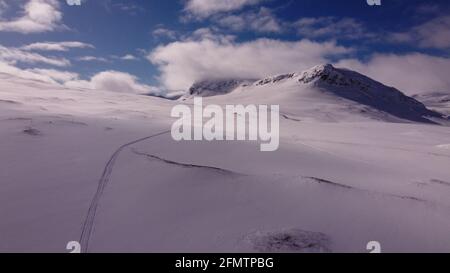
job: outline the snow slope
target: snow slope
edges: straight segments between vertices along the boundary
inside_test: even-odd
[[[130,94],[66,89],[34,81],[21,79],[1,74],[0,82],[0,252],[66,252],[66,242],[77,240],[82,242],[83,249],[92,252],[203,252],[257,251],[270,252],[366,252],[367,241],[379,240],[385,252],[450,252],[450,171],[450,128],[420,121],[423,107],[408,99],[404,102],[413,106],[407,117],[381,111],[377,106],[365,104],[363,98],[346,98],[339,87],[334,93],[315,82],[299,83],[300,75],[261,84],[257,82],[247,87],[239,86],[229,94],[205,98],[205,103],[280,104],[282,112],[280,150],[270,153],[260,152],[258,142],[175,142],[167,132],[174,120],[169,116],[171,108],[180,102]]]
[[[443,113],[449,116],[450,116],[450,94],[448,93],[424,93],[426,94],[421,94],[413,96],[414,98],[423,103],[427,106],[427,108]]]

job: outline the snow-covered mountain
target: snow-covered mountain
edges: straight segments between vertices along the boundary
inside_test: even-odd
[[[253,82],[240,80],[226,80],[204,81],[194,84],[191,88],[188,97],[197,96],[211,96],[228,94],[232,97],[249,95],[254,99],[260,97],[266,98],[267,103],[277,103],[289,105],[289,112],[303,112],[313,104],[319,106],[326,102],[328,106],[322,109],[317,109],[321,114],[334,115],[339,119],[339,115],[345,112],[376,119],[395,121],[399,119],[419,122],[434,123],[436,119],[443,119],[443,114],[427,109],[424,104],[394,88],[385,85],[361,74],[351,70],[335,68],[330,64],[316,66],[303,72],[279,75],[258,80]],[[336,112],[336,107],[341,109]],[[309,102],[305,106],[305,101]],[[284,98],[279,100],[280,96]],[[293,102],[297,102],[296,106]]]

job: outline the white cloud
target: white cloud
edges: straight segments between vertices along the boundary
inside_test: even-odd
[[[291,25],[296,29],[297,33],[303,37],[312,38],[321,38],[325,37],[327,38],[332,37],[338,39],[358,39],[364,37],[369,37],[372,35],[365,28],[362,23],[359,22],[352,18],[319,17],[304,17]]]
[[[121,56],[115,55],[110,55],[110,59],[112,60],[131,61],[135,61],[139,60],[139,58],[132,54],[126,54]],[[100,61],[107,62],[108,60],[103,58],[99,58],[91,56],[88,56],[80,58],[85,60],[83,61]]]
[[[75,88],[80,88],[87,89],[108,91],[115,92],[130,93],[145,94],[154,92],[158,91],[156,89],[150,86],[143,84],[139,83],[137,78],[130,74],[122,72],[114,71],[105,71],[99,73],[94,76],[88,81],[79,80],[71,81],[66,82],[64,85],[68,87]]]
[[[57,0],[30,0],[22,7],[21,16],[10,20],[0,20],[0,31],[27,33],[35,33],[52,31],[61,26],[62,14],[59,9],[59,4]]]
[[[47,82],[54,83],[56,82],[53,80],[48,76],[36,73],[26,70],[18,68],[10,64],[0,61],[0,73],[2,73],[10,75],[21,78],[34,80]]]
[[[350,60],[343,60],[337,63],[337,65],[343,67],[355,70],[359,72],[375,79],[387,85],[392,86],[410,95],[419,93],[436,92],[450,92],[450,77],[447,75],[450,70],[450,58],[438,57],[417,53],[403,55],[385,54],[376,54],[368,62],[363,62],[354,59]]]
[[[164,27],[157,27],[152,33],[153,37],[158,38],[166,38],[171,39],[173,40],[177,38],[177,36],[178,36],[176,31],[168,29]]]
[[[193,41],[208,40],[212,40],[223,43],[231,42],[235,40],[236,36],[232,35],[229,35],[219,34],[220,32],[217,28],[213,27],[213,28],[206,27],[204,28],[200,28],[187,35],[182,36],[181,39],[183,41]]]
[[[131,61],[137,60],[139,59],[135,56],[131,54],[127,54],[119,58],[122,60],[129,61]]]
[[[216,21],[220,26],[229,28],[230,29],[236,31],[250,30],[258,32],[272,32],[277,33],[282,31],[283,27],[283,23],[275,17],[269,9],[263,7],[257,12],[251,11],[243,13],[239,15],[227,15],[217,18]]]
[[[91,56],[83,56],[76,59],[79,61],[87,62],[91,62],[94,61],[99,62],[109,62],[109,60],[105,58],[101,57]]]
[[[65,42],[42,42],[34,43],[21,47],[21,49],[31,51],[35,50],[44,51],[61,51],[63,52],[68,51],[73,48],[94,48],[94,46],[90,44],[80,42],[76,41],[67,41]]]
[[[189,33],[182,35],[177,42],[186,42],[190,41],[197,42],[203,40],[210,40],[215,41],[218,43],[230,43],[235,41],[238,36],[230,34],[224,34],[216,25],[211,27],[206,27],[197,29]],[[154,49],[146,52],[146,56],[150,55],[154,50]]]
[[[64,71],[49,69],[22,69],[15,66],[11,64],[0,61],[0,73],[5,73],[17,77],[27,79],[40,81],[54,84],[58,84],[63,83],[69,80],[74,80],[78,78],[78,74],[72,72]]]
[[[410,30],[406,32],[391,33],[387,39],[393,42],[406,43],[412,44],[424,48],[429,48],[446,49],[450,48],[450,16],[440,16],[433,19],[423,24],[414,27]]]
[[[11,48],[5,47],[0,45],[0,60],[6,63],[13,64],[20,62],[21,63],[34,64],[39,63],[57,66],[61,67],[70,65],[70,61],[64,58],[48,57],[35,53],[25,51],[15,48]]]
[[[160,89],[140,83],[136,77],[127,73],[115,71],[106,71],[98,73],[88,80],[81,80],[77,73],[52,69],[37,69],[39,68],[22,69],[8,63],[0,61],[0,73],[2,73],[21,78],[49,83],[70,88],[107,91],[114,92],[132,93],[141,94],[150,94],[161,95]]]
[[[76,73],[67,71],[63,71],[52,69],[42,69],[34,68],[32,69],[27,69],[27,71],[38,74],[43,76],[47,76],[49,77],[53,80],[60,83],[66,83],[64,82],[75,80],[79,78],[79,75]]]
[[[205,18],[217,13],[233,11],[238,10],[244,7],[244,6],[258,4],[264,0],[187,0],[185,7],[185,11],[189,13],[194,16],[201,18]]]
[[[207,78],[260,78],[269,75],[303,70],[320,63],[329,62],[329,57],[350,53],[350,49],[339,46],[334,42],[327,42],[321,43],[304,40],[291,42],[267,39],[260,39],[249,42],[237,43],[231,39],[220,36],[204,36],[197,40],[189,40],[174,42],[157,48],[149,54],[147,58],[158,67],[161,73],[160,78],[162,84],[169,89],[174,90],[187,89],[195,81]]]
[[[5,11],[8,7],[8,5],[5,0],[0,0],[0,16],[2,16]]]
[[[116,3],[112,4],[113,9],[114,8],[122,11],[127,13],[131,15],[136,15],[140,13],[145,12],[145,8],[144,8],[139,5],[131,3]],[[110,5],[110,2],[107,2],[107,4],[109,3]]]

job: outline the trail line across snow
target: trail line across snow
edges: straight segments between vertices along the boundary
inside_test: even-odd
[[[100,200],[105,188],[109,181],[116,161],[122,151],[126,148],[133,145],[147,140],[156,137],[170,133],[172,131],[169,130],[162,132],[142,138],[133,141],[125,144],[119,147],[113,154],[109,159],[104,169],[101,177],[99,180],[97,190],[92,200],[86,217],[83,223],[82,231],[79,242],[80,242],[81,246],[82,253],[87,253],[89,249],[89,243],[91,236],[97,210]]]

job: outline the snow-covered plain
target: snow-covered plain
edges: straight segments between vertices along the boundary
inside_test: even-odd
[[[189,97],[176,101],[132,94],[70,89],[0,74],[0,252],[66,252],[66,242],[80,240],[89,252],[278,252],[367,252],[366,246],[369,241],[379,241],[384,252],[450,252],[450,128],[438,115],[423,119],[417,115],[416,104],[401,98],[390,107],[406,106],[400,117],[389,114],[357,96],[350,99],[341,90],[358,91],[350,85],[332,89],[328,85],[299,82],[306,75],[299,74],[238,86],[231,93],[205,97],[205,103],[224,104],[279,104],[281,108],[280,150],[273,152],[260,152],[258,142],[174,142],[168,132],[174,119],[170,118],[170,109],[178,103],[193,103]],[[362,90],[375,101],[370,85]]]

